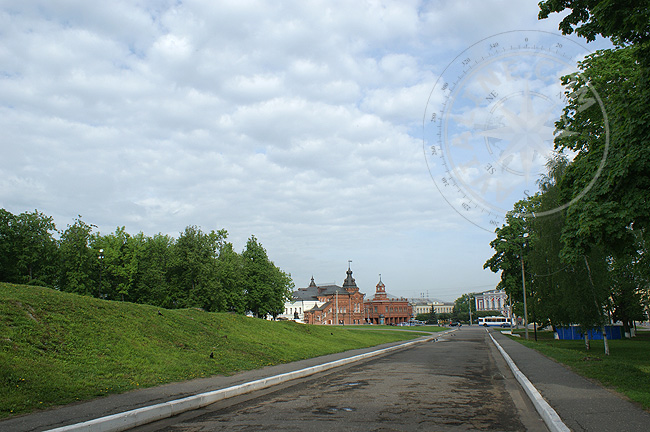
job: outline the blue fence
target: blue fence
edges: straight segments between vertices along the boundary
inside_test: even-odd
[[[579,326],[571,326],[567,327],[558,327],[557,330],[558,336],[560,340],[579,340],[584,339],[584,334],[582,330]],[[623,331],[621,326],[609,325],[604,327],[608,339],[621,339]],[[589,338],[592,340],[602,340],[603,337],[601,329],[589,329]]]

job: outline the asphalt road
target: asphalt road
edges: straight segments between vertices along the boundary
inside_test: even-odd
[[[516,431],[547,431],[546,427],[484,330],[477,327],[464,327],[434,342],[419,344],[411,348],[262,391],[216,403],[207,407],[134,429],[139,432],[152,431],[258,431],[262,430],[303,431],[460,431],[483,430]]]

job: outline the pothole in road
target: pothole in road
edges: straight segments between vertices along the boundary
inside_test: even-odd
[[[368,381],[363,380],[359,381],[351,382],[346,382],[335,385],[338,389],[337,391],[341,392],[364,387],[368,385]]]
[[[327,406],[329,407],[325,407],[319,408],[313,411],[314,414],[324,414],[328,415],[335,414],[339,412],[352,412],[356,411],[356,409],[349,407],[343,407]]]

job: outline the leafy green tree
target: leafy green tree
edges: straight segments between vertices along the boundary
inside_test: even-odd
[[[14,228],[16,216],[4,209],[0,209],[0,281],[10,282],[14,282],[18,280],[15,249],[16,239],[16,234]]]
[[[243,264],[243,279],[247,308],[254,316],[263,318],[270,314],[275,317],[284,310],[284,304],[290,297],[293,284],[291,277],[273,264],[268,258],[266,251],[253,235],[248,240],[245,249],[242,254]]]
[[[179,307],[200,307],[209,311],[217,310],[219,293],[221,289],[217,275],[217,256],[219,248],[227,236],[227,232],[223,229],[217,232],[213,230],[208,234],[203,233],[197,226],[188,226],[174,244],[172,257],[173,261],[171,268],[171,281],[176,287],[173,303]]]
[[[59,242],[59,269],[58,286],[63,291],[72,292],[85,295],[99,296],[100,294],[98,267],[98,259],[95,252],[90,247],[93,226],[86,224],[79,215],[72,225],[68,225],[67,229],[62,233]]]
[[[125,227],[118,227],[115,232],[104,236],[95,235],[90,242],[95,254],[99,256],[101,249],[104,257],[97,263],[102,267],[97,271],[101,272],[101,291],[105,298],[118,300],[136,300],[131,294],[137,282],[139,266],[140,252],[142,246],[142,237],[135,239],[125,231]]]
[[[564,122],[567,128],[578,133],[561,135],[556,141],[556,148],[576,150],[579,154],[568,167],[560,185],[563,200],[567,201],[575,198],[601,168],[600,161],[607,156],[599,179],[580,200],[568,208],[562,234],[563,248],[561,253],[565,262],[584,265],[595,295],[595,300],[604,311],[611,299],[622,304],[612,306],[621,312],[634,309],[628,302],[635,298],[643,298],[643,291],[648,291],[648,266],[643,264],[644,246],[647,242],[650,217],[650,201],[646,198],[650,183],[650,120],[647,85],[643,69],[638,67],[638,46],[598,52],[579,64],[582,73],[564,79],[569,86],[568,98],[570,102],[565,109]],[[618,273],[636,274],[634,287],[611,272],[613,284],[608,295],[600,294],[603,290],[598,286],[603,280],[590,275],[592,265],[606,266]],[[606,119],[592,108],[583,109],[579,98],[591,87],[597,88],[609,115]],[[629,320],[626,313],[621,314],[627,327]]]
[[[243,314],[246,312],[246,304],[243,279],[243,261],[241,255],[234,251],[233,246],[230,242],[224,242],[220,249],[217,261],[217,274],[221,287],[221,294],[218,299],[218,310]]]
[[[471,293],[469,294],[463,294],[462,296],[455,300],[454,306],[452,314],[452,320],[457,321],[470,322],[470,309],[471,307],[472,321],[476,321],[478,316],[474,308],[474,299],[477,293]]]
[[[540,198],[538,194],[516,203],[511,211],[506,214],[506,221],[503,226],[495,230],[496,238],[489,244],[495,251],[494,255],[484,263],[484,268],[488,268],[495,273],[501,272],[501,280],[496,288],[505,291],[513,306],[513,312],[520,316],[528,315],[527,305],[531,291],[530,280],[525,280],[525,269],[529,267],[528,258],[531,244],[534,240],[533,221],[536,218],[532,215],[539,210]],[[526,289],[526,297],[524,300],[524,285]],[[532,316],[528,316],[529,321]]]
[[[56,228],[52,218],[36,210],[22,213],[16,216],[5,210],[0,208],[0,252],[2,256],[0,260],[0,274],[1,280],[17,283],[35,283],[43,285],[52,285],[55,279],[54,274],[57,247],[53,234]]]
[[[590,41],[594,41],[597,35],[609,38],[617,45],[644,44],[650,40],[650,1],[646,0],[545,0],[539,3],[540,10],[539,19],[545,19],[552,13],[561,13],[568,9],[572,11],[562,19],[559,27],[563,34],[570,34],[574,32]]]
[[[650,285],[646,269],[648,268],[647,257],[647,251],[643,250],[637,256],[629,255],[616,259],[610,260],[610,269],[609,274],[612,280],[611,300],[612,302],[612,316],[614,321],[621,321],[624,326],[624,330],[626,334],[630,334],[635,320],[643,320],[644,304],[647,304],[647,289],[643,289]],[[643,245],[638,245],[642,249]]]
[[[16,249],[18,270],[22,275],[24,280],[28,283],[32,283],[33,279],[38,279],[41,283],[45,283],[49,284],[53,282],[53,275],[51,274],[57,249],[53,234],[56,229],[52,217],[44,215],[44,214],[35,210],[31,213],[25,212],[20,214],[16,219],[17,242]]]
[[[136,248],[138,259],[138,273],[132,293],[132,301],[168,308],[173,308],[173,297],[172,292],[174,288],[170,282],[172,259],[172,250],[174,239],[168,235],[158,234],[148,238],[141,233],[133,237],[133,241],[137,244]]]
[[[416,320],[425,322],[427,324],[436,324],[438,319],[437,315],[435,311],[430,311],[432,312],[418,314],[415,318]]]

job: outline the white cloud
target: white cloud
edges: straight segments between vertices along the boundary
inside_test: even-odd
[[[497,277],[481,270],[490,236],[462,220],[440,196],[428,173],[422,147],[422,119],[429,94],[445,66],[466,47],[496,32],[526,27],[554,31],[558,21],[537,22],[535,3],[499,1],[299,1],[278,3],[258,1],[123,1],[96,3],[72,1],[11,2],[0,7],[0,149],[0,205],[13,213],[37,209],[53,216],[62,229],[79,214],[106,233],[124,224],[129,232],[178,234],[187,225],[201,225],[205,230],[227,228],[237,249],[242,249],[247,237],[255,233],[279,266],[293,274],[297,285],[307,284],[312,274],[321,282],[342,282],[347,261],[352,258],[357,282],[370,294],[381,272],[393,294],[414,296],[425,292],[451,301],[464,291],[463,286],[490,285]]]

